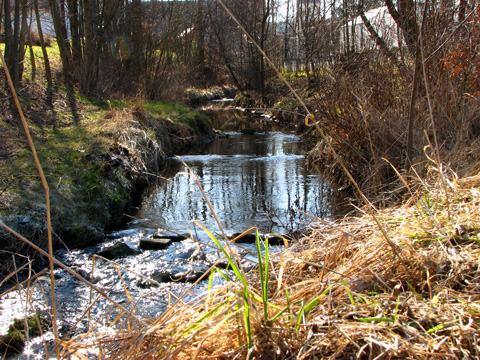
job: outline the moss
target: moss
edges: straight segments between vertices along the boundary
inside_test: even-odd
[[[17,331],[10,332],[4,336],[0,337],[0,353],[3,354],[10,355],[19,354],[23,352],[25,345],[25,338],[24,334],[20,331],[16,330]]]
[[[158,101],[147,101],[142,106],[148,115],[155,117],[162,116],[171,118],[173,120],[178,117],[192,112],[190,108],[178,103],[173,103]]]
[[[195,112],[191,112],[179,117],[178,121],[188,126],[193,135],[198,136],[212,135],[213,131],[210,119],[206,115]]]
[[[286,98],[274,104],[274,115],[283,122],[288,123],[303,123],[303,115],[300,114],[304,112],[304,110],[296,99]]]
[[[150,116],[155,119],[168,119],[178,123],[178,124],[187,126],[188,130],[191,134],[191,136],[202,137],[209,137],[214,136],[213,130],[210,118],[207,116],[178,103],[170,103],[158,101],[150,101],[143,104],[143,108],[148,116]]]
[[[52,325],[47,315],[38,312],[24,319],[14,319],[13,323],[9,327],[8,333],[0,338],[0,353],[8,355],[12,355],[22,353],[25,346],[27,329],[29,338],[38,337]]]
[[[253,108],[257,107],[256,102],[254,98],[250,93],[244,92],[239,92],[235,97],[233,104],[235,106],[243,108]]]
[[[37,337],[39,336],[51,326],[51,323],[48,316],[44,313],[37,312],[30,316],[25,319],[14,319],[13,324],[9,328],[9,333],[14,333],[18,331],[25,332],[25,324],[27,328],[30,338]]]

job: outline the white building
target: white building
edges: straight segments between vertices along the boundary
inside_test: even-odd
[[[401,38],[399,38],[399,31],[396,23],[390,14],[386,6],[384,6],[364,12],[366,17],[379,36],[381,37],[389,48],[400,47],[401,45]],[[348,28],[350,48],[354,47],[355,51],[359,51],[372,50],[377,48],[376,44],[360,15],[354,19],[348,22]],[[345,49],[347,29],[345,24],[340,29],[341,33],[340,40],[340,49]]]

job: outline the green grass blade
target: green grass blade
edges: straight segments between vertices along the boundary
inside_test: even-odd
[[[258,262],[261,287],[262,299],[264,315],[264,321],[266,322],[268,319],[268,262],[268,254],[267,256],[268,250],[267,244],[266,246],[265,272],[264,273],[262,261],[261,243],[259,233],[257,228],[256,231],[256,242]]]
[[[362,322],[391,322],[391,323],[395,322],[395,320],[390,318],[380,317],[368,317],[364,318],[358,318],[355,320]]]
[[[251,348],[253,344],[252,339],[251,322],[250,317],[250,309],[248,297],[248,292],[247,288],[245,288],[243,296],[244,300],[244,309],[243,313],[244,317],[245,329],[247,337],[248,348],[250,349]]]
[[[227,260],[238,279],[241,281],[244,286],[242,295],[244,303],[243,315],[244,319],[246,336],[247,336],[248,347],[251,348],[253,343],[252,340],[250,313],[249,295],[248,286],[246,279],[241,272],[236,263],[230,256],[226,250],[216,238],[204,225],[197,221],[193,221],[203,229],[214,242],[217,246],[223,253],[227,259]]]
[[[299,325],[303,317],[308,315],[311,310],[316,306],[324,295],[327,294],[330,289],[333,285],[333,284],[328,287],[317,297],[312,300],[307,304],[303,306],[302,307],[299,314],[298,315],[297,320],[297,324]],[[297,325],[297,329],[298,331],[298,327]]]
[[[207,298],[206,302],[208,305],[209,301],[212,287],[213,279],[213,278],[215,271],[211,271],[210,276],[209,274],[209,279],[207,291]]]
[[[263,299],[258,296],[254,294],[250,294],[249,296],[256,301],[262,304],[263,304]],[[267,302],[268,306],[269,306],[275,309],[279,310],[283,310],[284,309],[270,302]]]
[[[231,258],[229,254],[226,250],[216,238],[204,225],[197,221],[193,221],[201,227],[214,242],[217,246],[223,253],[227,259],[228,262],[232,268],[237,277],[243,284],[246,288],[248,288],[248,284],[245,278],[237,266],[236,262]]]
[[[265,285],[265,298],[267,304],[268,302],[268,291],[269,271],[269,244],[267,236],[265,239],[265,280],[266,278]]]
[[[349,291],[347,283],[342,279],[342,282],[345,288],[345,290],[350,300],[351,305],[354,306],[356,305],[353,297],[350,291]]]
[[[224,274],[220,269],[216,268],[215,267],[215,271],[216,271],[227,281],[225,282],[230,282],[230,280],[227,274]]]
[[[394,322],[397,322],[398,316],[398,312],[400,301],[400,296],[397,297],[396,305],[395,309]]]
[[[217,305],[211,310],[200,318],[193,324],[186,328],[182,333],[184,335],[188,333],[189,331],[202,325],[201,323],[206,319],[207,319],[211,316],[219,309],[226,304],[230,302],[232,297],[230,297]]]
[[[446,324],[440,324],[436,326],[428,330],[427,329],[427,333],[433,333],[440,330],[447,328],[449,326]]]

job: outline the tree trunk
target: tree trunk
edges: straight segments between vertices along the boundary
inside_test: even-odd
[[[194,28],[195,36],[195,45],[196,47],[195,62],[199,72],[203,77],[205,74],[205,26],[204,22],[205,14],[205,5],[203,0],[198,0],[197,5]]]
[[[11,19],[11,8],[9,0],[4,0],[4,29],[5,45],[4,56],[8,70],[12,75],[12,59],[13,53],[12,44],[13,40],[12,36]]]
[[[72,49],[73,61],[77,67],[82,61],[82,55],[80,35],[79,20],[79,14],[77,0],[68,0],[69,19],[71,36],[72,40]]]
[[[406,157],[406,168],[410,169],[413,164],[412,162],[413,158],[413,142],[414,132],[415,112],[415,108],[417,93],[419,86],[421,69],[422,65],[421,56],[421,52],[418,48],[416,56],[414,77],[413,79],[411,96],[410,100],[409,113],[408,132]]]
[[[49,59],[44,40],[43,31],[42,29],[40,16],[38,6],[38,0],[34,0],[34,6],[37,24],[37,26],[38,34],[44,60],[45,70],[45,74],[47,82],[50,86],[52,83],[52,77]]]
[[[66,45],[65,39],[67,39],[67,35],[64,31],[64,25],[63,27],[60,14],[60,10],[55,0],[49,0],[49,3],[53,20],[57,41],[59,48],[60,55],[62,63],[62,73],[65,81],[68,85],[70,82],[70,68],[71,70],[70,61],[70,53],[69,49]]]
[[[416,20],[415,5],[413,0],[399,0],[399,7],[400,11],[397,11],[394,4],[392,0],[385,0],[386,5],[392,17],[396,23],[403,31],[404,37],[411,54],[411,55],[415,56],[418,43],[418,39],[419,31],[418,26]]]
[[[11,68],[10,72],[14,86],[17,90],[19,87],[20,76],[19,71],[19,53],[18,51],[19,47],[20,25],[20,0],[15,0],[14,7],[14,24],[13,35],[10,49],[12,50],[11,57],[11,62],[10,66]]]
[[[26,42],[27,34],[30,30],[27,21],[29,9],[28,6],[28,0],[22,0],[22,15],[21,26],[18,50],[18,75],[19,81],[22,79],[23,75],[24,66],[24,62],[26,50]]]
[[[29,51],[31,66],[31,80],[34,82],[36,79],[36,62],[34,53],[33,48],[31,32],[30,30],[27,35],[29,37],[27,38],[28,42]],[[30,19],[32,19],[32,16],[30,16]]]
[[[466,13],[467,4],[467,0],[460,0],[459,11],[459,16],[458,14],[459,20],[459,22],[461,22],[465,19]]]
[[[350,37],[348,23],[349,18],[348,5],[347,0],[343,0],[344,24],[344,42],[345,40],[344,47],[344,53],[348,53],[350,49]]]
[[[91,2],[90,0],[84,0],[84,29],[85,37],[84,60],[82,76],[80,84],[82,91],[88,91],[96,87],[96,74],[97,74],[95,58],[95,49],[93,37],[93,24]]]
[[[363,6],[363,1],[358,5],[358,10],[364,24],[368,31],[369,31],[370,35],[380,49],[387,57],[387,58],[392,59],[395,63],[399,63],[395,56],[388,47],[384,40],[380,36],[373,26],[372,25],[368,18],[366,17]]]

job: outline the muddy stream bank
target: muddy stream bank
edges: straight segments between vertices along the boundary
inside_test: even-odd
[[[277,131],[274,119],[259,113],[252,122],[245,112],[226,108],[207,111],[211,114],[216,128],[222,128],[224,134],[212,143],[198,146],[180,157],[168,157],[166,168],[158,179],[145,190],[141,203],[125,228],[109,234],[106,241],[101,244],[78,250],[64,249],[56,251],[57,258],[102,289],[114,300],[144,318],[154,318],[187,289],[217,261],[219,255],[211,239],[191,220],[198,220],[221,239],[221,232],[193,177],[187,174],[190,170],[196,175],[221,222],[224,231],[229,235],[239,233],[256,226],[262,234],[269,234],[273,252],[283,249],[284,239],[278,235],[298,233],[306,229],[312,220],[297,210],[322,218],[335,215],[342,211],[340,206],[341,196],[324,181],[319,174],[311,173],[306,166],[304,145],[299,135]],[[72,334],[85,333],[92,321],[100,321],[108,328],[108,321],[117,315],[109,301],[90,291],[88,287],[61,269],[56,269],[55,274],[60,333],[65,334],[72,330]],[[32,309],[45,310],[50,303],[48,279],[42,277],[32,287],[10,293],[1,299],[0,333],[5,334],[12,319],[28,315]],[[244,238],[237,251],[245,257],[245,267],[255,266],[254,245],[251,239]],[[201,281],[191,296],[198,296],[207,291],[208,281]],[[213,276],[213,286],[224,280],[216,272]],[[40,339],[34,339],[29,346],[40,347]],[[85,311],[94,302],[88,317]]]

